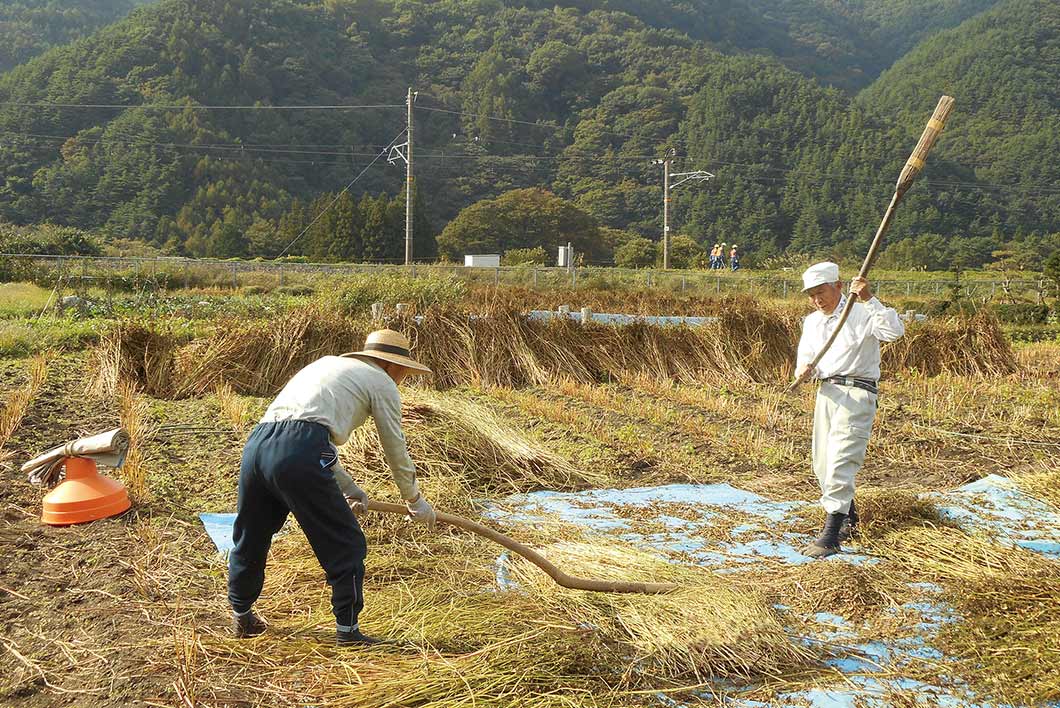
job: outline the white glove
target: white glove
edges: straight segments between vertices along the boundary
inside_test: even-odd
[[[349,484],[345,491],[345,498],[356,517],[368,511],[369,497],[360,487],[355,484]]]
[[[425,523],[431,531],[434,531],[436,522],[436,514],[432,507],[420,492],[415,499],[411,501],[406,501],[407,508],[410,515],[414,520]]]

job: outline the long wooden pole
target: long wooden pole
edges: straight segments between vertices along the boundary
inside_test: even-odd
[[[437,520],[444,523],[469,531],[492,541],[525,558],[540,568],[558,584],[565,588],[597,592],[621,593],[660,594],[668,593],[678,589],[678,585],[671,583],[657,583],[633,581],[612,581],[580,578],[567,574],[536,551],[495,530],[463,517],[442,512],[436,512]],[[406,506],[385,502],[369,501],[368,510],[409,516]]]
[[[934,145],[942,131],[954,105],[954,98],[947,96],[942,96],[926,126],[917,145],[905,164],[896,185],[894,193],[858,274],[858,278],[865,278],[873,264],[883,240],[884,235],[889,228],[898,204],[924,166],[928,154]],[[822,348],[808,365],[806,372],[799,376],[789,385],[788,390],[793,390],[805,381],[835,341],[849,315],[855,300],[854,296],[848,296],[838,322],[830,336]]]

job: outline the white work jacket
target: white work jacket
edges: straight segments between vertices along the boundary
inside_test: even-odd
[[[904,325],[895,310],[882,304],[875,296],[865,302],[854,302],[849,316],[836,340],[812,373],[815,378],[823,379],[835,376],[842,376],[877,381],[880,376],[880,342],[894,341],[905,333]],[[811,361],[829,338],[845,305],[845,294],[834,311],[829,316],[817,310],[805,318],[797,355],[797,369]]]
[[[295,374],[269,407],[260,422],[265,423],[289,420],[302,420],[319,423],[327,428],[333,446],[345,444],[353,430],[364,424],[370,415],[374,420],[380,442],[394,481],[405,499],[413,499],[418,493],[415,467],[410,457],[402,428],[400,395],[396,384],[382,368],[370,362],[350,357],[326,356],[311,363]],[[332,468],[341,489],[346,493],[351,489],[352,480],[337,462]]]

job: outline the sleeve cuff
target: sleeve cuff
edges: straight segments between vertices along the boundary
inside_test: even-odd
[[[871,311],[878,311],[886,309],[882,302],[874,295],[868,300],[863,303],[865,307]]]
[[[418,482],[414,480],[410,486],[401,486],[399,487],[403,501],[407,501],[415,499],[420,493]]]

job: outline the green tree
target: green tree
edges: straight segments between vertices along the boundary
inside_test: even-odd
[[[364,215],[360,210],[359,206],[348,191],[340,196],[333,207],[335,211],[334,231],[332,240],[328,247],[327,254],[328,260],[335,261],[348,261],[357,262],[363,259],[363,250],[362,233],[364,225]]]
[[[594,219],[570,202],[544,190],[531,188],[510,191],[495,199],[481,201],[463,210],[443,231],[438,240],[439,250],[451,259],[456,260],[468,253],[496,253],[510,250],[541,247],[548,252],[570,241],[577,253],[585,255],[590,260],[600,258],[601,248],[599,229]]]
[[[1060,250],[1056,250],[1045,262],[1043,268],[1043,277],[1050,281],[1054,289],[1055,296],[1060,300]]]
[[[214,222],[211,228],[209,241],[206,250],[206,255],[215,258],[245,257],[247,250],[247,242],[239,213],[232,209],[226,209],[222,220]]]
[[[628,241],[615,250],[614,257],[616,266],[624,268],[641,268],[653,266],[656,262],[656,255],[657,251],[655,243],[645,238],[636,238]]]
[[[386,260],[391,249],[388,246],[387,241],[390,237],[387,213],[390,201],[385,194],[380,194],[375,198],[367,198],[361,202],[364,209],[364,219],[361,239],[363,247],[363,259],[368,262],[379,262]]]
[[[670,243],[670,267],[678,269],[689,269],[703,266],[704,248],[691,237],[679,235],[671,238]]]

